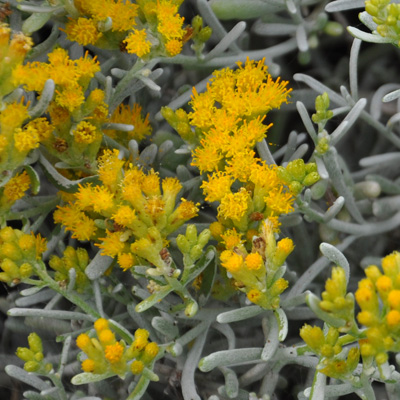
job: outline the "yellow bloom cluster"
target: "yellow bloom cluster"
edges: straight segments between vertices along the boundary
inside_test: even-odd
[[[0,213],[8,211],[15,202],[16,201],[24,196],[26,191],[29,189],[31,182],[28,174],[24,171],[23,173],[17,174],[7,182],[4,186],[0,188]]]
[[[365,357],[374,357],[378,365],[385,363],[388,358],[387,352],[396,352],[400,351],[400,253],[395,252],[382,259],[382,265],[383,273],[374,265],[368,267],[365,271],[367,278],[360,281],[355,296],[357,302],[360,307],[361,311],[357,316],[358,321],[367,327],[366,334],[367,339],[360,342],[361,354]]]
[[[162,271],[167,266],[160,254],[161,250],[165,247],[167,236],[189,220],[197,215],[198,210],[197,205],[182,198],[180,203],[176,208],[176,198],[182,187],[179,181],[175,178],[165,178],[161,181],[157,173],[151,171],[147,174],[130,164],[123,172],[122,167],[123,162],[118,159],[118,150],[106,150],[99,160],[98,172],[103,186],[83,185],[74,195],[74,200],[67,205],[60,207],[54,214],[55,221],[64,225],[67,230],[72,231],[74,237],[80,240],[96,240],[103,254],[113,257],[117,257],[122,269],[130,269],[136,262],[135,256],[145,259]]]
[[[132,108],[129,106],[121,103],[112,114],[109,121],[112,123],[116,123],[129,124],[135,126],[132,131],[125,132],[114,130],[107,130],[106,134],[120,143],[127,147],[129,141],[133,139],[139,142],[140,141],[152,133],[152,128],[149,122],[149,113],[143,118],[141,114],[142,108],[139,104],[135,103]]]
[[[91,170],[101,142],[102,136],[101,125],[108,119],[108,105],[104,102],[105,92],[100,89],[93,89],[85,98],[85,93],[91,80],[100,69],[99,63],[85,54],[85,56],[75,60],[70,59],[67,51],[61,48],[57,48],[48,54],[48,63],[35,62],[17,66],[13,71],[13,82],[17,85],[23,85],[25,89],[41,93],[47,80],[52,79],[56,86],[55,91],[56,95],[47,110],[49,118],[39,118],[32,121],[22,129],[17,129],[14,134],[15,147],[21,152],[26,152],[42,143],[50,153],[68,164],[77,167],[86,165],[86,169]]]
[[[365,3],[365,11],[372,16],[373,22],[377,24],[376,30],[381,36],[392,40],[394,45],[400,46],[400,31],[399,27],[400,9],[400,5],[395,2],[391,2],[390,0],[366,0]]]
[[[277,80],[273,81],[264,63],[264,59],[258,62],[248,60],[244,65],[238,63],[239,68],[235,71],[228,68],[215,72],[206,92],[198,94],[194,88],[191,104],[193,111],[187,114],[184,110],[180,109],[175,112],[167,108],[163,108],[163,115],[179,134],[194,148],[192,165],[197,166],[201,173],[211,172],[202,185],[206,201],[220,203],[218,210],[218,220],[227,228],[234,228],[243,233],[257,229],[261,220],[270,217],[277,223],[276,216],[293,211],[294,197],[278,174],[276,166],[270,166],[257,157],[253,149],[257,143],[264,139],[269,126],[264,124],[265,116],[272,108],[279,108],[282,103],[286,102],[291,89],[286,88],[288,82]],[[233,192],[232,187],[234,182],[241,183],[239,189]],[[191,126],[195,127],[194,133]]]
[[[339,332],[348,332],[355,328],[354,311],[354,297],[351,293],[347,293],[347,284],[344,269],[340,267],[333,268],[331,277],[326,281],[325,290],[322,294],[322,301],[320,301],[319,306],[322,310],[332,315],[337,318],[343,319],[345,321],[345,325],[339,328]]]
[[[26,234],[19,230],[8,227],[0,229],[0,267],[2,271],[0,274],[0,281],[5,282],[10,285],[16,285],[33,274],[32,262],[41,258],[42,253],[46,250],[46,242],[40,235]]]
[[[87,357],[81,364],[83,371],[96,374],[102,374],[108,372],[112,372],[122,377],[129,371],[135,375],[141,374],[145,368],[152,362],[159,352],[159,348],[156,342],[148,342],[149,332],[144,329],[137,329],[135,333],[135,339],[129,347],[123,340],[117,341],[114,333],[110,328],[109,323],[105,318],[100,318],[94,324],[96,337],[90,337],[87,333],[83,333],[78,336],[76,342],[77,346],[85,353]]]
[[[251,251],[247,252],[240,234],[234,228],[230,230],[226,230],[221,236],[222,243],[227,248],[220,255],[221,264],[235,281],[235,285],[238,290],[246,293],[249,300],[254,303],[266,309],[275,309],[279,307],[280,295],[288,286],[288,282],[282,277],[284,270],[282,267],[288,255],[293,251],[294,247],[292,240],[288,238],[281,239],[277,244],[273,232],[273,225],[268,221],[262,225],[263,227],[260,235],[253,238]]]
[[[316,326],[312,327],[306,323],[300,330],[300,335],[310,349],[321,358],[317,369],[321,372],[330,377],[337,379],[346,380],[351,379],[354,370],[358,364],[360,356],[360,352],[357,347],[353,347],[348,351],[346,359],[342,351],[342,347],[339,341],[339,331],[331,326],[326,334],[323,333],[322,329]]]
[[[54,254],[49,261],[49,266],[56,271],[54,275],[54,280],[65,284],[69,282],[69,270],[75,269],[76,275],[76,281],[75,288],[78,293],[82,293],[89,283],[89,280],[86,275],[85,270],[89,262],[89,257],[87,251],[82,248],[75,249],[69,245],[64,251],[62,259]]]
[[[103,0],[92,2],[81,0],[75,0],[74,4],[78,12],[79,17],[69,18],[64,30],[69,40],[77,42],[82,45],[94,45],[101,48],[124,48],[128,53],[136,55],[141,58],[147,58],[152,51],[156,56],[160,55],[172,57],[180,53],[183,45],[193,34],[194,29],[189,26],[183,27],[184,19],[178,12],[179,7],[184,0],[138,0],[136,4],[130,1],[116,0]],[[210,35],[198,35],[202,29],[195,32],[199,38],[203,36],[206,41]]]
[[[29,348],[23,347],[18,347],[16,353],[17,357],[24,361],[25,361],[24,368],[27,372],[48,373],[52,370],[52,364],[49,363],[45,363],[44,359],[42,341],[40,337],[34,332],[28,335],[28,340]]]

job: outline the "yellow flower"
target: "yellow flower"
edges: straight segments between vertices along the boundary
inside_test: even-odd
[[[220,257],[221,261],[221,265],[234,275],[237,272],[242,268],[244,264],[243,257],[236,253],[229,250],[226,250],[222,252]]]
[[[135,103],[132,108],[124,104],[120,104],[115,110],[110,118],[110,122],[117,123],[130,124],[134,126],[134,130],[127,132],[120,132],[113,130],[107,130],[106,132],[108,136],[113,137],[117,137],[122,140],[123,143],[128,143],[129,140],[133,139],[139,142],[146,136],[150,135],[152,131],[152,128],[149,122],[149,114],[142,118],[142,108],[139,104]]]
[[[112,215],[112,217],[116,223],[122,226],[127,227],[128,227],[133,224],[137,217],[134,209],[133,209],[129,206],[123,206],[119,207],[115,214]]]
[[[83,18],[78,18],[76,21],[70,18],[65,27],[65,31],[67,38],[71,41],[75,41],[80,44],[84,46],[90,44],[94,45],[99,39],[103,34],[97,30],[97,23],[93,19]]]
[[[95,368],[95,361],[94,361],[91,359],[86,359],[81,363],[81,367],[84,372],[93,372]]]
[[[76,128],[73,132],[74,138],[77,143],[90,144],[97,140],[101,139],[101,134],[96,127],[88,122],[84,121],[81,121],[76,127]]]
[[[133,266],[134,266],[136,261],[134,256],[130,253],[120,253],[118,256],[118,262],[121,268],[125,271],[129,269]]]
[[[247,268],[250,270],[258,270],[264,266],[264,262],[260,254],[258,253],[252,253],[247,255],[245,260]]]
[[[116,343],[111,345],[107,345],[105,349],[105,357],[111,364],[115,364],[119,362],[121,359],[124,351],[124,347],[119,343],[118,342]]]
[[[136,360],[132,362],[131,366],[131,370],[132,374],[136,375],[141,374],[144,368],[144,365],[142,361]]]
[[[292,194],[284,190],[283,185],[270,191],[266,197],[263,198],[267,206],[272,213],[272,216],[275,215],[285,214],[294,211],[293,203],[295,199]]]
[[[241,240],[242,234],[238,233],[234,227],[233,229],[227,230],[223,234],[221,230],[220,236],[227,250],[231,250],[236,247],[238,247],[244,242]],[[213,224],[217,224],[219,223],[215,223]]]
[[[76,84],[73,84],[68,86],[61,90],[56,90],[55,102],[60,106],[67,109],[68,111],[72,112],[84,103],[85,98],[82,90],[80,86]]]
[[[42,141],[49,139],[54,129],[54,128],[49,122],[46,118],[36,118],[28,123],[25,127],[26,128],[30,127],[36,130],[39,136],[39,140]]]
[[[131,54],[135,54],[141,58],[146,55],[150,53],[151,47],[151,42],[147,38],[147,32],[143,29],[141,30],[133,29],[133,31],[127,36],[123,42],[126,44],[126,48],[127,52]]]
[[[119,150],[113,149],[114,150],[106,149],[103,153],[103,155],[98,158],[98,173],[99,177],[103,184],[110,188],[115,190],[117,185],[122,178],[122,168],[124,164],[124,161],[118,158]]]
[[[30,179],[27,173],[25,171],[22,173],[17,175],[10,179],[4,187],[4,191],[3,193],[9,202],[14,202],[21,198],[25,195],[25,191],[29,189],[30,183]]]
[[[67,231],[73,232],[72,238],[75,238],[82,241],[86,240],[90,240],[94,235],[97,229],[93,220],[86,216],[86,214],[73,205],[63,206],[65,207],[58,206],[56,211],[54,213],[54,221],[63,225]]]
[[[157,29],[160,34],[164,36],[167,40],[174,39],[182,38],[185,32],[182,27],[184,20],[184,18],[177,14],[178,8],[176,4],[171,1],[167,0],[160,0],[157,4],[157,16],[158,22]]]
[[[202,188],[205,195],[205,200],[210,202],[219,201],[227,194],[230,193],[230,188],[235,179],[230,175],[225,172],[219,171],[211,175],[208,175],[208,181],[204,181],[200,187]]]
[[[40,143],[39,135],[36,129],[31,126],[27,126],[24,130],[17,128],[14,133],[14,144],[17,151],[22,153],[26,153],[35,148],[39,147]]]
[[[165,47],[168,54],[168,55],[172,57],[179,54],[182,50],[183,44],[181,40],[175,39],[171,39],[173,40],[170,40],[165,43]]]
[[[217,169],[219,164],[223,159],[223,156],[219,150],[213,146],[209,145],[203,141],[202,143],[203,147],[198,147],[192,152],[193,158],[191,165],[196,166],[200,171],[200,173],[213,171]]]
[[[249,208],[250,196],[246,189],[242,188],[236,193],[230,193],[225,196],[221,201],[221,203],[218,208],[218,215],[224,218],[233,220],[234,221],[239,221],[247,212]]]
[[[119,231],[115,232],[111,232],[107,230],[106,231],[107,236],[99,239],[103,242],[95,245],[103,250],[102,253],[103,255],[107,255],[111,257],[116,257],[120,253],[122,253],[125,249],[125,243],[121,239],[123,232]]]

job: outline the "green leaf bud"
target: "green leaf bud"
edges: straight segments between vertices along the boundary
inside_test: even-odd
[[[19,269],[21,277],[24,278],[29,278],[33,273],[33,268],[31,264],[29,263],[23,263],[20,267]]]
[[[20,278],[20,272],[18,266],[15,262],[8,258],[5,258],[1,264],[1,269],[5,272],[13,279]]]
[[[44,356],[43,353],[39,352],[35,354],[35,360],[39,362],[43,360]]]
[[[9,284],[11,283],[13,279],[6,273],[4,272],[0,272],[0,282],[4,282]]]
[[[317,164],[313,162],[310,162],[305,165],[306,172],[307,174],[311,172],[317,172],[318,170],[317,168]]]
[[[193,32],[195,36],[202,28],[203,26],[203,20],[201,16],[197,15],[192,19],[191,24],[193,28],[194,32]]]
[[[329,147],[329,138],[323,137],[325,138],[320,139],[316,147],[316,152],[321,155],[326,153],[328,151]]]
[[[193,300],[186,306],[185,311],[185,315],[190,318],[191,317],[192,317],[196,314],[198,310],[198,306],[197,302]]]
[[[32,332],[28,337],[28,341],[30,349],[35,353],[41,353],[43,352],[42,341],[40,337],[34,332]]]
[[[198,245],[202,247],[203,248],[209,241],[211,237],[211,232],[209,229],[205,229],[199,234],[198,238],[198,242],[197,240]]]
[[[81,269],[81,270],[85,270],[85,269],[89,262],[89,256],[86,250],[82,248],[78,248],[76,251],[76,255],[78,260],[78,264]]]
[[[304,186],[300,182],[294,181],[292,181],[289,185],[290,190],[293,194],[298,195],[302,191]]]
[[[179,234],[176,239],[176,242],[179,249],[183,254],[188,254],[190,251],[191,246],[185,236],[181,234]]]
[[[344,32],[343,26],[339,23],[335,21],[329,21],[324,28],[324,31],[327,35],[332,36],[334,37],[339,36]]]
[[[205,43],[206,42],[209,40],[212,34],[212,29],[208,26],[207,26],[200,30],[199,34],[197,35],[197,39],[201,42]]]
[[[377,7],[370,2],[366,2],[365,7],[366,12],[372,16],[377,16],[379,11]]]
[[[175,113],[171,108],[167,107],[162,107],[161,109],[161,113],[162,115],[168,123],[172,126],[174,126],[177,121],[177,119],[175,115]]]
[[[330,327],[326,336],[326,343],[331,344],[329,345],[334,346],[336,343],[339,337],[339,333],[338,329],[334,328],[335,327]]]
[[[184,122],[188,123],[189,121],[188,115],[186,111],[184,109],[180,108],[175,111],[175,115],[178,121],[180,122]]]
[[[293,179],[292,177],[285,167],[281,166],[280,165],[277,169],[277,174],[279,178],[280,179],[286,183],[289,184],[292,180]]]
[[[50,259],[49,261],[49,265],[53,270],[58,271],[64,271],[64,264],[62,260],[62,259],[57,256],[53,255]]]
[[[299,159],[289,162],[287,166],[286,165],[286,170],[291,174],[294,179],[300,182],[304,179],[306,172],[304,161],[305,160]]]
[[[303,183],[306,186],[310,186],[314,184],[319,181],[320,177],[321,176],[317,173],[319,172],[314,172],[310,173],[304,178]]]
[[[35,359],[35,355],[33,351],[27,348],[23,347],[18,347],[16,353],[17,357],[23,360],[24,361],[31,361]]]
[[[191,249],[189,254],[191,259],[194,260],[196,260],[200,258],[203,252],[203,247],[197,244],[198,245],[193,246]]]
[[[48,373],[50,373],[52,371],[53,367],[54,366],[50,363],[46,363],[44,369],[45,367],[45,372]]]
[[[190,224],[187,226],[186,233],[186,237],[189,242],[192,246],[197,243],[197,230],[196,225],[192,224]]]
[[[358,365],[360,357],[360,352],[358,348],[356,347],[354,347],[350,349],[347,357],[347,361],[348,369],[351,371],[353,371]]]
[[[24,370],[28,372],[35,372],[39,370],[40,368],[40,363],[32,360],[33,361],[27,361],[24,365]]]

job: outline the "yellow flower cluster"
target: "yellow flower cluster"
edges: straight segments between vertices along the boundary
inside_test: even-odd
[[[277,245],[272,231],[278,231],[280,215],[293,211],[294,194],[289,188],[289,184],[280,177],[278,166],[268,164],[256,156],[254,148],[258,142],[263,141],[270,126],[265,124],[266,113],[286,102],[291,90],[286,88],[288,82],[272,79],[263,60],[256,62],[248,59],[245,64],[239,63],[236,71],[229,68],[219,71],[214,71],[212,79],[205,92],[199,94],[194,88],[191,103],[192,111],[188,113],[182,109],[174,111],[168,108],[162,110],[163,115],[170,124],[191,147],[193,159],[192,164],[198,168],[201,173],[209,173],[201,185],[207,202],[218,202],[218,222],[211,224],[210,231],[220,244],[222,252],[220,256],[221,264],[235,281],[238,289],[244,291],[252,302],[267,308],[275,308],[279,306],[279,295],[287,288],[287,281],[279,276],[272,278],[294,248],[291,239],[283,239]],[[284,254],[278,262],[276,252]],[[267,218],[268,223],[261,224]],[[258,247],[262,241],[264,247]]]
[[[264,59],[258,62],[249,60],[243,65],[239,62],[237,71],[229,68],[215,72],[206,92],[198,94],[194,88],[191,104],[193,111],[187,114],[182,108],[175,112],[167,108],[163,108],[163,115],[171,125],[193,149],[193,165],[197,166],[201,173],[207,172],[211,173],[202,185],[206,201],[220,203],[218,210],[218,219],[227,228],[235,228],[242,233],[257,229],[261,220],[270,217],[275,220],[281,214],[293,211],[294,197],[277,173],[277,167],[268,165],[257,157],[253,149],[257,143],[263,140],[270,125],[264,125],[265,116],[272,108],[279,108],[282,103],[286,102],[291,90],[286,88],[288,82],[277,80],[273,81],[264,63]],[[232,192],[233,182],[241,183],[239,189]]]
[[[387,352],[396,352],[400,351],[400,253],[395,252],[382,259],[383,274],[377,266],[369,266],[365,271],[367,278],[360,281],[355,296],[357,302],[360,307],[361,311],[357,316],[358,321],[367,327],[366,334],[367,339],[360,342],[361,354],[365,357],[374,357],[378,365],[385,363],[388,358]]]
[[[310,349],[321,358],[317,368],[319,372],[323,373],[328,376],[336,379],[347,380],[351,380],[353,371],[357,367],[361,353],[357,347],[353,347],[348,351],[346,359],[342,351],[342,347],[339,341],[339,331],[331,326],[326,334],[323,333],[322,329],[316,326],[312,327],[306,323],[300,330],[300,335]]]
[[[15,202],[23,197],[30,186],[31,182],[28,175],[25,170],[23,173],[17,174],[8,181],[4,186],[0,188],[0,213],[8,211]]]
[[[345,325],[339,328],[339,332],[350,332],[354,329],[357,329],[354,318],[354,297],[352,293],[347,293],[347,284],[344,269],[340,267],[333,268],[331,277],[326,281],[325,290],[322,294],[322,301],[320,301],[319,306],[322,310],[337,318],[339,318],[345,321]]]
[[[130,268],[135,264],[137,256],[156,266],[161,272],[167,267],[159,252],[165,247],[167,236],[189,220],[197,215],[198,210],[197,205],[182,198],[180,203],[176,208],[176,198],[182,187],[178,179],[166,177],[161,181],[157,173],[151,171],[147,174],[132,165],[128,165],[123,174],[122,166],[124,162],[118,159],[118,150],[106,150],[99,160],[98,170],[102,185],[94,186],[88,184],[80,187],[74,195],[74,200],[67,205],[58,208],[54,215],[55,221],[64,225],[67,230],[72,231],[74,237],[80,240],[96,240],[103,254],[113,257],[118,257],[119,264],[125,270]]]
[[[85,274],[85,270],[89,262],[89,257],[87,251],[82,248],[75,249],[69,245],[64,251],[62,259],[54,254],[49,261],[49,266],[56,271],[54,275],[54,280],[61,283],[65,284],[69,282],[69,272],[72,268],[75,269],[76,275],[76,281],[75,288],[78,293],[82,293],[89,283],[89,280]]]
[[[75,0],[74,4],[80,16],[69,19],[64,30],[69,40],[77,42],[82,45],[94,45],[101,48],[114,48],[123,47],[128,53],[136,55],[141,58],[148,58],[152,51],[155,57],[161,55],[171,57],[180,53],[184,44],[194,33],[194,29],[189,26],[183,27],[184,19],[178,12],[179,7],[184,0],[139,0],[135,3],[121,0],[102,0],[91,2],[80,0]],[[200,34],[201,29],[195,32],[204,43],[210,35]]]
[[[13,71],[13,82],[17,85],[23,85],[25,89],[41,93],[47,80],[52,79],[56,85],[54,98],[47,110],[49,118],[38,118],[26,125],[23,129],[14,128],[15,147],[21,152],[26,152],[42,143],[52,155],[72,166],[85,166],[90,171],[93,167],[93,161],[97,154],[102,138],[101,125],[108,119],[108,105],[104,102],[105,92],[100,89],[93,89],[85,98],[85,93],[91,80],[100,69],[99,63],[85,54],[85,56],[75,60],[70,59],[67,51],[61,48],[57,48],[48,54],[48,63],[35,62],[17,66]]]
[[[110,328],[108,321],[103,318],[99,318],[94,324],[96,337],[91,337],[85,333],[80,334],[77,338],[76,343],[79,348],[85,353],[87,357],[81,364],[83,371],[96,374],[102,374],[108,372],[112,372],[122,377],[129,371],[135,375],[141,374],[148,365],[152,362],[159,352],[159,348],[156,342],[148,342],[149,332],[144,329],[137,329],[135,333],[135,338],[131,345],[127,346],[123,340],[117,341],[114,333]]]
[[[5,107],[0,113],[0,171],[12,171],[22,164],[27,154],[32,150],[39,147],[40,143],[44,143],[50,136],[53,128],[45,118],[36,118],[24,125],[23,124],[29,119],[28,106],[20,102],[15,102],[3,106]],[[3,175],[8,176],[9,172]]]
[[[238,290],[246,293],[249,300],[254,303],[266,309],[275,309],[279,307],[280,295],[288,286],[288,282],[282,277],[285,271],[283,265],[289,254],[293,251],[294,247],[292,240],[288,238],[281,239],[277,244],[273,231],[273,225],[268,221],[262,225],[263,227],[260,235],[253,238],[251,252],[247,251],[239,233],[235,229],[227,230],[221,235],[221,239],[224,246],[227,250],[222,251],[220,258],[221,264],[235,281],[235,285]]]
[[[32,262],[41,258],[42,253],[46,250],[46,242],[40,235],[26,234],[19,230],[8,227],[0,229],[0,267],[2,271],[0,274],[0,281],[5,282],[10,285],[15,285],[28,278],[33,274]]]
[[[27,372],[48,373],[52,370],[52,364],[48,363],[45,363],[44,359],[42,341],[40,337],[34,332],[28,335],[28,340],[29,348],[23,347],[18,347],[16,353],[17,357],[24,361],[25,361],[24,368]]]
[[[141,114],[142,108],[139,104],[135,103],[132,108],[129,106],[124,104],[120,104],[113,113],[110,118],[109,122],[114,123],[129,124],[135,126],[132,131],[125,132],[114,130],[107,130],[106,134],[123,145],[127,147],[130,140],[140,141],[152,133],[152,128],[149,122],[149,113],[143,118]]]
[[[392,40],[394,45],[400,46],[400,31],[399,27],[400,11],[400,5],[395,2],[391,2],[390,0],[366,0],[365,3],[365,8],[366,12],[372,16],[373,22],[377,24],[376,30],[381,36]]]

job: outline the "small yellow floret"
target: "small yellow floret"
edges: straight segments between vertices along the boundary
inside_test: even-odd
[[[91,340],[89,336],[85,333],[82,333],[77,337],[76,342],[77,347],[84,351],[90,346],[91,346]]]
[[[263,260],[260,254],[256,252],[257,253],[252,253],[247,255],[246,258],[246,265],[249,270],[258,270],[264,265]]]
[[[112,364],[114,364],[120,361],[122,357],[124,351],[124,347],[118,342],[116,343],[111,345],[107,345],[105,349],[105,358]]]
[[[94,371],[95,367],[95,362],[91,359],[86,359],[81,363],[81,367],[84,372],[88,372],[92,373]]]
[[[257,304],[262,296],[262,293],[258,290],[256,289],[252,289],[247,293],[247,297],[252,303]]]
[[[379,292],[389,292],[392,288],[392,281],[388,276],[384,275],[380,277],[379,277],[375,283],[377,288]]]
[[[388,326],[392,328],[395,327],[397,327],[396,328],[400,326],[400,312],[396,310],[390,310],[386,317]]]
[[[105,329],[108,329],[109,325],[107,320],[104,318],[100,318],[96,320],[94,324],[94,327],[97,332],[97,333]]]
[[[25,170],[24,172],[20,174],[15,176],[4,186],[4,190],[3,194],[4,194],[8,201],[13,202],[21,198],[25,195],[25,191],[29,189],[30,183],[30,179]]]
[[[79,143],[88,144],[92,143],[97,140],[100,136],[100,134],[96,127],[88,122],[84,121],[81,121],[76,127],[76,128],[73,132],[74,137],[76,142]]]
[[[144,368],[144,365],[142,361],[140,361],[136,360],[132,362],[131,366],[131,370],[132,374],[136,375],[141,374]]]
[[[128,53],[132,54],[136,54],[138,57],[142,57],[150,53],[151,47],[151,42],[148,40],[146,30],[140,30],[134,29],[125,39],[123,42],[126,44],[126,49]]]
[[[70,21],[66,24],[65,29],[65,33],[67,34],[67,38],[71,41],[75,41],[80,44],[84,46],[90,44],[94,45],[103,34],[97,30],[97,23],[93,19],[83,18],[79,18],[76,20],[70,19]]]
[[[97,335],[99,340],[103,345],[109,344],[113,344],[111,343],[115,342],[115,336],[113,332],[109,329],[104,329],[97,333]]]
[[[391,308],[395,309],[399,309],[400,307],[400,290],[393,290],[389,292],[388,298],[388,302]]]
[[[229,272],[234,273],[240,270],[243,265],[243,257],[238,254],[234,253],[230,251],[224,251],[221,255],[221,262],[222,266],[228,270]],[[226,257],[225,257],[224,253],[230,253],[230,256]]]
[[[168,55],[172,57],[178,55],[182,50],[182,48],[183,44],[181,40],[174,39],[166,42],[165,47],[168,54]]]
[[[125,271],[129,269],[133,266],[135,265],[135,257],[130,253],[122,253],[118,255],[118,262],[121,268]]]
[[[37,130],[30,126],[28,126],[23,131],[21,128],[17,128],[14,132],[14,143],[15,147],[19,152],[23,153],[28,152],[33,149],[39,147],[40,143],[39,142],[40,139]]]

